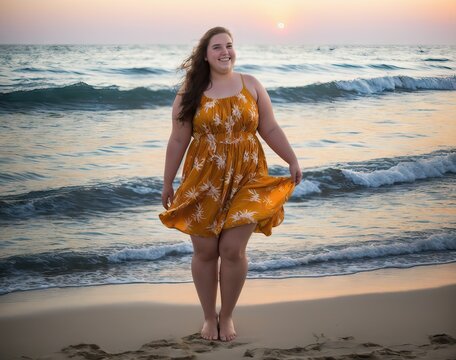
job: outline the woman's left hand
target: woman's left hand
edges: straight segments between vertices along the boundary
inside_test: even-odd
[[[294,162],[289,165],[289,169],[291,177],[296,186],[297,185],[301,182],[302,178],[302,172],[298,162]]]

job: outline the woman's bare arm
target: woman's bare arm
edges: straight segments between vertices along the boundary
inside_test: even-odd
[[[285,134],[277,122],[274,116],[271,100],[267,92],[260,82],[253,77],[251,77],[254,81],[256,93],[258,97],[257,101],[259,114],[259,119],[258,131],[260,135],[270,147],[273,151],[289,164],[290,174],[295,184],[299,184],[302,179],[302,174],[296,155],[291,147]]]
[[[167,210],[173,199],[174,193],[172,184],[176,175],[191,138],[192,130],[192,125],[190,121],[181,122],[177,120],[177,116],[180,110],[181,95],[177,95],[174,101],[172,109],[172,131],[167,145],[164,175],[164,181],[162,193],[162,204]]]

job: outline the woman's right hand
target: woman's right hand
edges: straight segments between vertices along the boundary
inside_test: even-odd
[[[173,200],[174,194],[174,190],[172,184],[164,184],[162,191],[162,203],[165,209],[168,210],[168,209],[171,204]]]
[[[289,169],[291,177],[296,186],[302,181],[302,172],[299,163],[296,161],[289,165]]]

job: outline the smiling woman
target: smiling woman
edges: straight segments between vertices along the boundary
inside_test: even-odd
[[[201,332],[201,337],[210,340],[232,341],[236,336],[232,315],[246,277],[248,268],[246,248],[249,239],[254,231],[270,236],[273,227],[280,225],[284,218],[283,206],[303,176],[297,159],[284,133],[275,120],[269,95],[257,79],[250,75],[237,73],[232,70],[236,59],[231,32],[222,27],[216,27],[207,31],[183,66],[186,71],[184,82],[174,101],[172,130],[167,147],[162,195],[162,203],[166,210],[159,215],[164,225],[190,235],[193,244],[192,275],[204,314],[204,322]],[[290,177],[270,176],[263,149],[257,137],[257,131],[276,154],[289,164]],[[182,181],[174,194],[173,181],[185,153],[187,154],[183,166]],[[221,310],[216,313],[216,302],[219,272],[220,278]]]
[[[210,41],[207,50],[205,61],[207,61],[212,71],[218,74],[225,74],[229,72],[234,65],[236,58],[236,54],[233,47],[233,43],[230,35],[225,33],[221,33],[213,36]]]

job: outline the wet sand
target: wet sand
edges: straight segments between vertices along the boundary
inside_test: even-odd
[[[153,359],[312,359],[330,357],[337,359],[393,359],[402,358],[435,359],[456,359],[456,263],[405,269],[388,269],[343,276],[273,280],[248,280],[234,315],[238,337],[231,343],[201,340],[198,334],[203,316],[192,284],[137,284],[43,290],[14,293],[0,296],[0,359]]]

